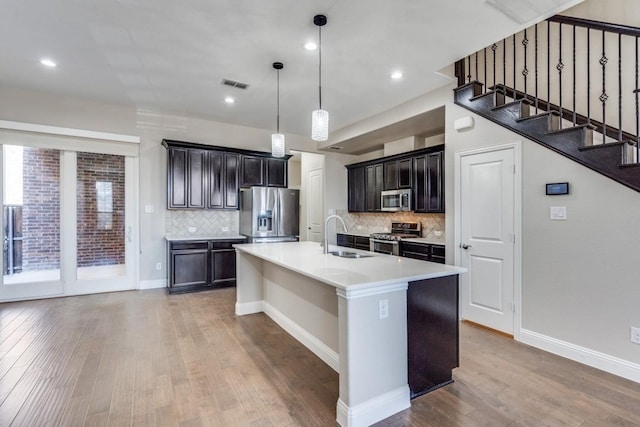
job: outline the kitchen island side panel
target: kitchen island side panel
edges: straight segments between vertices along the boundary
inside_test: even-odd
[[[409,387],[413,398],[452,382],[452,369],[459,366],[458,275],[410,282],[407,294],[407,332]]]

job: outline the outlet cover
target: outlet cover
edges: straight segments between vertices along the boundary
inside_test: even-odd
[[[191,233],[195,233],[196,231],[196,227],[188,227],[188,232]]]
[[[156,270],[161,270],[162,266],[160,262],[156,263]]]
[[[389,313],[388,300],[386,299],[383,300],[379,300],[379,319],[384,319],[388,317]]]
[[[630,338],[631,342],[635,343],[636,344],[640,344],[640,328],[636,327],[631,327],[631,334]]]

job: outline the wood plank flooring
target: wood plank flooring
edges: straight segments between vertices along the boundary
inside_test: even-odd
[[[0,304],[0,426],[238,426],[335,426],[335,409],[338,396],[338,375],[263,314],[234,317],[235,288],[181,295],[166,295],[164,290],[138,291]],[[455,383],[413,400],[412,408],[380,422],[378,426],[607,426],[640,426],[640,385],[529,347],[477,327],[465,324],[461,325],[461,367],[454,371]]]

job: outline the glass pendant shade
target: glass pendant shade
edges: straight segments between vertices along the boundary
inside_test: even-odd
[[[329,113],[324,110],[320,109],[312,112],[312,133],[311,138],[315,141],[325,141],[328,139],[329,125]]]
[[[272,136],[272,157],[284,157],[285,153],[285,135],[278,133],[274,133]]]

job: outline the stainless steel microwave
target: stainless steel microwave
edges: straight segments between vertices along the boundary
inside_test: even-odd
[[[403,189],[399,190],[390,190],[381,192],[381,211],[412,211],[412,202],[411,204],[412,196],[412,191],[409,189]]]

